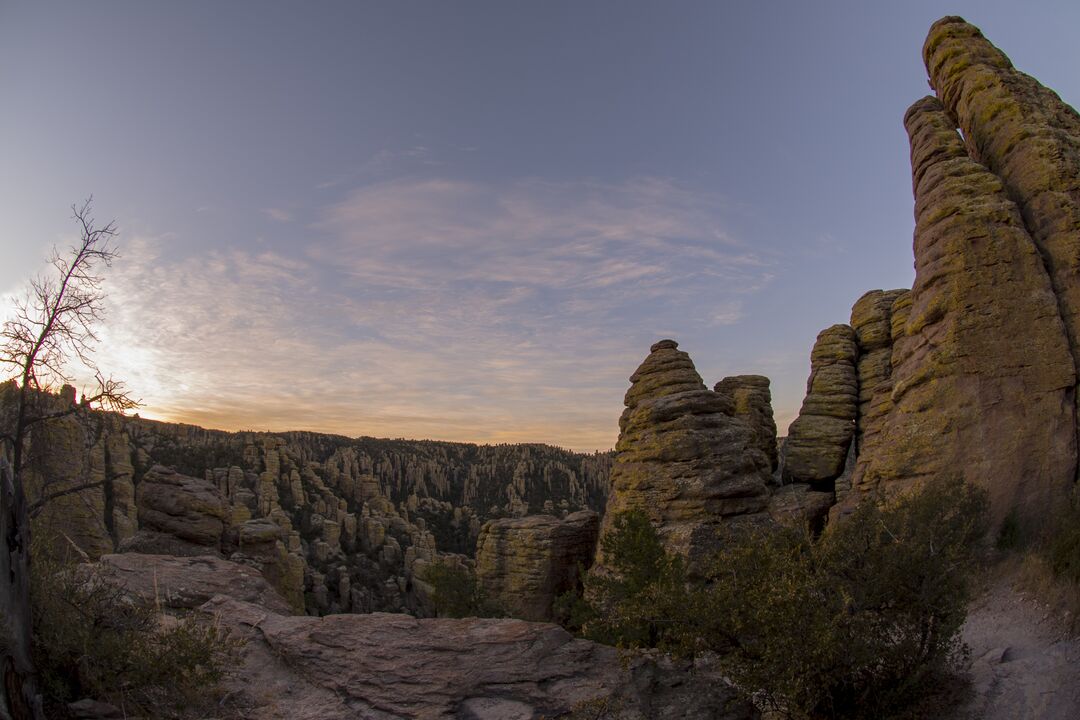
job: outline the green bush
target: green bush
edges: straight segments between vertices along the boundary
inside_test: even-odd
[[[613,567],[625,579],[589,577],[585,594],[593,616],[583,625],[586,636],[630,647],[657,647],[683,656],[717,651],[723,671],[746,696],[786,718],[888,718],[934,684],[961,654],[959,635],[970,596],[970,578],[986,528],[987,495],[957,480],[931,483],[922,492],[901,496],[884,505],[867,502],[816,540],[807,531],[773,526],[728,525],[722,533],[719,551],[708,564],[708,582],[688,584],[680,561],[665,554],[643,515],[619,517],[604,547]]]
[[[432,602],[438,617],[460,618],[469,617],[498,617],[503,615],[497,605],[488,599],[477,581],[475,573],[465,566],[450,563],[440,559],[428,566],[422,579],[433,587]]]
[[[1043,544],[1043,552],[1055,576],[1080,585],[1080,495],[1075,494],[1068,506],[1053,522],[1053,526]]]
[[[195,616],[177,617],[163,615],[153,604],[136,601],[94,566],[79,566],[44,556],[34,559],[32,589],[34,636],[33,652],[48,705],[58,706],[87,696],[113,703],[128,713],[163,718],[204,717],[215,701],[214,687],[239,660],[240,643],[215,624],[198,621]]]
[[[612,528],[601,540],[601,547],[608,566],[604,572],[591,574],[584,583],[584,597],[562,596],[557,601],[556,614],[569,618],[568,626],[580,628],[585,638],[620,647],[650,647],[679,652],[684,638],[680,625],[689,591],[684,563],[680,557],[666,553],[659,537],[645,513],[636,510],[620,514],[614,518]]]

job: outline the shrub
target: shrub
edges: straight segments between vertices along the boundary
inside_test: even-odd
[[[460,618],[469,617],[498,617],[503,615],[497,605],[488,599],[477,581],[475,573],[464,565],[454,564],[438,559],[428,566],[422,579],[433,587],[432,602],[438,617]]]
[[[214,702],[214,688],[237,661],[241,644],[216,624],[201,622],[194,616],[178,617],[165,616],[151,604],[134,600],[103,572],[94,566],[78,566],[43,554],[35,558],[32,589],[34,633],[33,652],[47,702],[55,707],[87,696],[113,703],[128,712],[161,718],[182,718],[189,711],[202,718]]]
[[[815,540],[808,531],[774,526],[729,525],[721,533],[720,551],[708,562],[708,582],[688,584],[676,558],[655,555],[659,540],[640,525],[644,518],[619,518],[603,549],[631,554],[613,560],[612,567],[627,574],[625,580],[589,578],[586,591],[596,618],[584,625],[586,636],[633,647],[656,647],[685,656],[714,650],[726,675],[746,696],[788,718],[880,718],[892,715],[933,684],[961,654],[959,635],[970,596],[970,578],[986,528],[986,494],[957,480],[942,480],[880,506],[869,501]]]
[[[591,574],[584,582],[584,598],[561,597],[556,612],[569,610],[570,625],[579,627],[586,638],[621,647],[652,647],[679,653],[685,637],[679,626],[684,614],[689,592],[684,563],[680,557],[666,553],[660,539],[648,518],[642,511],[634,510],[617,515],[613,521],[612,530],[601,539],[601,548],[609,566],[605,572]]]
[[[1075,494],[1068,506],[1053,522],[1053,527],[1044,542],[1044,554],[1055,576],[1080,585],[1080,495]]]

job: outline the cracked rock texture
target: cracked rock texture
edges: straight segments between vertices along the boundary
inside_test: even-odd
[[[777,433],[773,412],[769,378],[761,375],[738,375],[724,378],[713,387],[715,392],[731,400],[734,416],[743,420],[749,425],[754,434],[756,444],[768,458],[770,465],[770,472],[775,472],[778,466]]]
[[[923,57],[932,85],[953,122],[963,131],[970,157],[992,171],[1003,184],[1007,196],[1016,202],[1025,227],[1041,253],[1070,341],[1072,358],[1080,357],[1080,137],[1080,114],[1037,80],[1015,69],[1006,55],[990,43],[975,26],[958,17],[944,17],[931,27],[923,48]]]

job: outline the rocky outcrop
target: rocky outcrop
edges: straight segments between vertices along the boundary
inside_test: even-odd
[[[764,519],[771,476],[769,461],[748,424],[735,417],[731,398],[706,389],[688,354],[678,350],[675,341],[665,339],[653,345],[649,356],[631,377],[620,424],[611,491],[601,531],[601,539],[618,513],[638,509],[648,515],[668,549],[689,558],[691,569],[715,546],[715,526],[736,517],[753,516]],[[603,564],[602,552],[598,551],[597,562]]]
[[[220,552],[222,537],[230,516],[227,500],[213,484],[206,480],[183,475],[163,466],[154,466],[142,479],[136,493],[136,500],[140,530],[124,546],[129,551],[150,552],[154,549],[172,555],[194,555]]]
[[[818,336],[811,353],[811,372],[807,384],[807,393],[798,416],[789,428],[785,449],[784,477],[786,481],[812,484],[824,490],[833,490],[833,482],[842,472],[855,431],[858,403],[858,384],[856,368],[858,349],[855,331],[848,325],[837,324],[823,330]]]
[[[484,446],[460,443],[339,437],[314,433],[231,433],[80,409],[71,417],[41,425],[32,436],[33,462],[26,475],[31,503],[42,495],[87,486],[51,500],[34,525],[37,538],[54,538],[67,549],[72,541],[92,559],[117,551],[186,556],[217,554],[257,568],[292,602],[313,613],[392,611],[428,614],[432,608],[419,575],[440,552],[473,556],[480,529],[487,519],[542,513],[562,517],[583,509],[601,510],[606,502],[612,453],[579,454],[540,444]],[[72,407],[71,391],[63,396],[43,394],[38,399],[49,413]],[[213,498],[214,511],[200,507],[204,493]],[[177,486],[161,478],[172,473],[185,479]],[[0,393],[0,404],[12,402],[15,392]]]
[[[106,496],[106,472],[102,444],[94,441],[93,429],[84,427],[75,416],[66,416],[38,426],[30,432],[28,469],[25,473],[28,497],[31,502],[40,497],[53,496],[35,522],[35,534],[59,544],[73,543],[92,559],[113,551],[113,540],[110,533]],[[65,398],[57,398],[47,410],[54,412],[65,410],[71,403]],[[79,487],[86,488],[78,492],[71,491]]]
[[[911,142],[916,224],[915,237],[916,279],[910,296],[902,296],[893,304],[894,326],[899,325],[892,352],[891,397],[879,433],[865,442],[854,482],[856,490],[899,488],[954,472],[989,490],[993,517],[999,523],[1012,511],[1030,526],[1065,497],[1075,469],[1077,447],[1073,397],[1075,374],[1063,323],[1047,271],[1019,212],[999,178],[969,157],[954,124],[936,98],[926,98],[915,103],[904,118]]]
[[[188,610],[197,608],[216,596],[222,596],[256,604],[274,613],[288,614],[294,611],[288,602],[270,586],[258,570],[213,556],[185,557],[123,553],[102,556],[99,565],[105,578],[122,586],[136,598],[168,610]]]
[[[756,443],[769,460],[771,472],[775,472],[778,465],[777,430],[771,402],[770,381],[768,377],[757,375],[738,375],[724,378],[714,386],[714,391],[728,399],[732,404],[734,416],[746,422],[754,434]]]
[[[477,579],[487,598],[511,617],[527,620],[547,621],[552,619],[552,606],[557,596],[577,586],[581,569],[588,569],[594,555],[600,518],[594,511],[580,511],[561,519],[547,515],[536,515],[518,519],[492,520],[483,526],[477,543],[476,568]]]
[[[319,618],[278,615],[259,606],[220,596],[202,607],[244,640],[243,661],[236,674],[225,681],[234,703],[243,707],[248,716],[271,720],[359,720],[368,718],[510,720],[560,716],[589,701],[610,698],[627,719],[664,718],[747,720],[758,717],[752,707],[737,699],[731,687],[705,665],[689,673],[689,668],[642,657],[623,664],[617,649],[574,638],[558,626],[514,620],[470,619],[420,619],[392,614],[335,615]]]

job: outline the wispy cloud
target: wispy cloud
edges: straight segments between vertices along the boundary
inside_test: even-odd
[[[275,221],[285,223],[290,222],[294,219],[292,213],[280,208],[272,207],[263,209],[263,213],[268,217]]]
[[[353,435],[407,436],[479,441],[545,441],[583,449],[608,448],[614,443],[626,380],[659,334],[739,321],[743,298],[768,284],[770,258],[741,244],[723,229],[723,203],[669,181],[644,178],[617,185],[530,180],[499,188],[451,180],[400,181],[362,188],[322,212],[320,220],[294,249],[269,251],[253,245],[175,259],[175,243],[153,238],[130,241],[110,280],[110,317],[102,339],[103,363],[125,378],[148,403],[144,414],[219,427],[267,429],[307,428]]]

